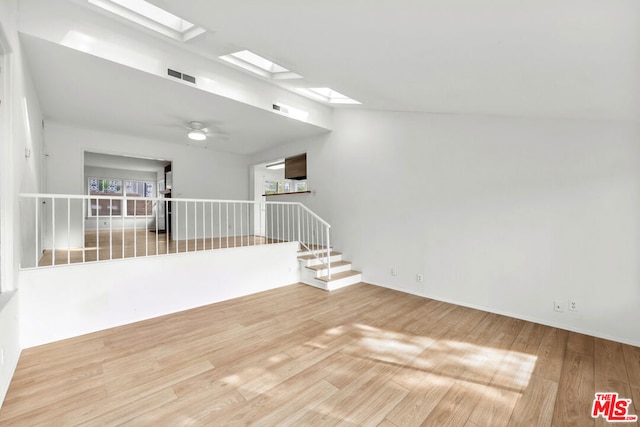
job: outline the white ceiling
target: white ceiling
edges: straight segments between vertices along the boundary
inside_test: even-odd
[[[294,0],[250,1],[246,0],[152,0],[157,4],[214,32],[220,49],[247,48],[304,76],[311,86],[328,86],[362,102],[364,108],[421,112],[628,120],[640,120],[640,2],[636,0],[410,0],[331,0],[312,2]]]
[[[529,117],[640,121],[640,2],[636,0],[410,0],[330,0],[314,2],[295,0],[250,1],[244,0],[148,0],[208,30],[207,35],[184,44],[185,51],[216,60],[218,56],[247,48],[304,76],[304,80],[274,82],[286,88],[328,86],[363,103],[358,108],[452,114],[472,114]],[[325,130],[119,65],[28,36],[23,36],[24,47],[46,117],[137,135],[186,142],[179,123],[215,117],[230,140],[213,142],[215,149],[250,154],[273,145],[320,133]],[[86,7],[85,0],[69,0]]]

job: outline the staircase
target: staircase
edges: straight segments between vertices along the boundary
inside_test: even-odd
[[[316,287],[329,291],[337,289],[361,282],[361,272],[353,270],[351,263],[342,259],[342,254],[337,252],[331,251],[330,255],[331,275],[331,279],[328,278],[328,272],[326,266],[326,252],[318,257],[308,250],[303,250],[298,252],[298,258],[301,268],[301,282]]]

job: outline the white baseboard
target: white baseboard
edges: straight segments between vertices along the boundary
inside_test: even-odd
[[[522,320],[569,331],[625,344],[637,347],[640,347],[640,341],[636,342],[626,339],[607,334],[586,330],[573,326],[536,318],[531,316],[523,315],[507,311],[497,310],[492,308],[449,299],[431,296],[423,293],[416,292],[406,289],[365,281],[365,283],[421,297],[478,310]]]

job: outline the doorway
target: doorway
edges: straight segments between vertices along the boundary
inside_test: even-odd
[[[282,169],[267,168],[268,165],[278,164],[284,162],[284,159],[278,159],[276,160],[259,164],[253,166],[253,187],[254,189],[253,200],[261,203],[256,203],[254,215],[254,228],[256,235],[262,235],[262,233],[266,228],[267,213],[265,203],[267,199],[266,194],[267,194],[266,183],[269,182],[276,182],[281,179],[284,179],[284,170]]]
[[[119,218],[117,224],[124,229],[147,229],[163,233],[171,231],[171,225],[169,203],[161,201],[157,204],[152,198],[170,198],[172,184],[171,173],[172,162],[168,160],[141,158],[132,156],[84,151],[84,167],[83,182],[84,193],[89,195],[104,196],[124,197],[123,204],[111,204],[93,206],[86,212],[85,221],[85,230],[101,229],[115,217]],[[127,201],[126,197],[145,198],[151,198],[148,202],[133,202]]]

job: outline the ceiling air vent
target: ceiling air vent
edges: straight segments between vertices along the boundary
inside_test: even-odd
[[[196,78],[192,76],[185,74],[183,74],[182,77],[183,80],[194,84],[196,83]]]
[[[192,76],[188,75],[172,69],[168,69],[168,75],[172,77],[186,81],[191,83],[196,84],[196,78]]]
[[[182,73],[178,71],[170,69],[168,69],[168,75],[176,78],[181,79],[182,77]]]

